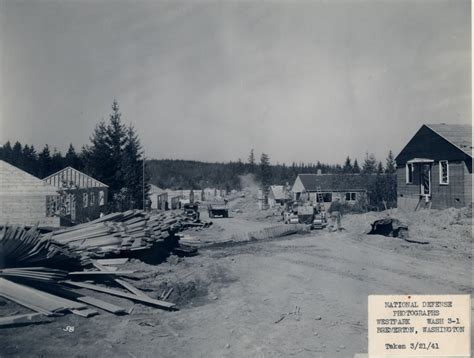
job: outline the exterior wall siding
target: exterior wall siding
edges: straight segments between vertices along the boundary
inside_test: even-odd
[[[472,183],[473,178],[472,173],[472,160],[471,162],[465,163],[464,170],[464,192],[465,204],[466,206],[471,205],[472,205],[472,189],[473,181]]]
[[[60,221],[59,217],[50,217],[46,216],[47,209],[46,206],[47,196],[43,194],[27,193],[23,194],[15,193],[2,193],[0,196],[0,225],[10,224],[11,225],[18,225],[33,226],[38,223],[40,227],[60,227]]]
[[[468,205],[470,194],[466,192],[466,178],[469,174],[466,165],[464,161],[449,161],[449,185],[440,184],[439,177],[439,162],[435,161],[432,165],[431,170],[431,200],[432,204],[431,208],[436,209],[443,209],[451,207],[459,208]],[[413,184],[406,184],[406,170],[405,166],[397,169],[397,206],[402,209],[409,210],[414,210],[420,199],[421,188],[419,166],[415,164],[413,176]]]

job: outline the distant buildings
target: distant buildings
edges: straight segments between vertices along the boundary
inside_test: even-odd
[[[60,219],[56,216],[56,208],[54,204],[57,200],[59,196],[55,187],[50,185],[20,169],[4,161],[0,160],[0,225],[13,224],[28,226],[32,226],[37,224],[41,227],[46,228],[52,228],[59,227],[60,223]]]
[[[397,204],[399,208],[411,210],[426,207],[436,209],[469,206],[472,202],[472,126],[457,124],[424,124],[416,133],[396,158],[397,168]]]
[[[291,190],[294,196],[294,200],[298,200],[316,202],[317,195],[317,191],[320,190],[324,201],[329,203],[339,198],[344,202],[352,205],[359,201],[367,198],[368,176],[359,174],[299,174],[296,179]]]
[[[85,222],[98,218],[101,212],[106,211],[106,206],[108,202],[108,186],[101,182],[71,167],[68,167],[43,179],[45,183],[47,183],[56,188],[60,196],[57,204],[60,215],[65,224],[73,224]]]

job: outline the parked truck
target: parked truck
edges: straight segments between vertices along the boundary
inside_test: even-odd
[[[210,218],[220,217],[225,218],[229,218],[229,213],[228,215],[229,210],[226,202],[220,203],[221,202],[217,203],[213,203],[208,205],[208,213]]]

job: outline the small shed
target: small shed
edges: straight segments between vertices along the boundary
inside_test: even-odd
[[[50,185],[22,170],[0,159],[0,225],[11,224],[30,226],[37,224],[41,227],[48,228],[55,228],[60,226],[60,219],[55,212],[54,204],[59,195],[54,187]]]
[[[79,171],[71,167],[67,167],[43,179],[45,183],[47,183],[57,188],[60,195],[58,205],[63,224],[74,224],[81,223],[93,220],[99,217],[99,215],[107,210],[108,196],[108,186],[86,174]]]
[[[397,169],[397,206],[402,209],[413,210],[424,208],[442,209],[452,207],[462,207],[470,205],[472,201],[472,124],[424,124],[416,133],[396,157]]]

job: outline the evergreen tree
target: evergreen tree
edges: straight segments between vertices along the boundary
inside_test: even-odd
[[[267,191],[270,185],[271,185],[272,175],[272,171],[270,165],[270,159],[268,155],[264,153],[263,152],[260,159],[259,172],[259,177],[263,191]]]
[[[80,158],[76,152],[74,147],[71,143],[65,156],[64,161],[64,166],[67,167],[69,166],[77,170],[82,170],[83,168],[82,162]]]
[[[127,133],[126,128],[122,123],[118,103],[114,100],[112,106],[112,112],[110,115],[108,126],[102,121],[96,127],[91,137],[91,146],[85,148],[83,154],[86,165],[86,171],[92,176],[105,183],[109,186],[109,197],[112,198],[124,187],[124,182],[121,169],[122,154],[127,140]]]
[[[254,149],[251,149],[248,159],[249,169],[250,167],[250,173],[254,173],[255,171],[255,160]]]
[[[356,174],[358,174],[362,171],[361,170],[358,163],[357,159],[355,159],[354,162],[352,172]]]
[[[136,208],[143,209],[143,204],[148,198],[150,187],[146,179],[143,175],[144,171],[144,160],[142,153],[141,144],[134,128],[130,125],[127,129],[126,138],[126,142],[122,154],[121,167],[121,171],[126,191],[125,200],[125,206],[129,209]]]
[[[11,163],[12,153],[12,149],[10,141],[7,141],[3,147],[2,148],[2,156],[0,159],[1,159],[9,163]]]
[[[56,148],[53,149],[53,154],[51,160],[51,173],[54,173],[64,168],[64,159],[59,151],[58,152]]]
[[[366,156],[362,168],[362,173],[367,174],[377,173],[377,162],[375,156],[371,152],[370,156],[368,152],[367,151]]]
[[[46,144],[42,151],[39,153],[38,158],[38,174],[39,178],[44,178],[51,174],[52,159],[50,153],[49,146]]]
[[[22,152],[23,160],[24,170],[33,175],[36,176],[38,175],[38,165],[37,161],[38,161],[37,155],[35,149],[33,145],[31,147],[27,145],[25,145]]]
[[[20,142],[16,141],[12,149],[12,151],[11,164],[22,169],[23,169],[23,159],[22,150],[23,150],[22,146]]]
[[[392,174],[396,172],[396,163],[393,156],[392,150],[390,150],[388,154],[388,156],[386,160],[386,167],[385,172],[389,174]]]
[[[347,157],[344,164],[342,168],[342,172],[345,173],[352,173],[353,169],[353,168],[350,157],[348,155]]]
[[[377,174],[383,174],[384,172],[384,170],[383,165],[381,161],[379,161],[377,168]]]
[[[136,208],[143,208],[143,182],[145,182],[145,201],[147,200],[149,188],[147,181],[147,177],[143,181],[144,160],[139,139],[134,129],[131,125],[127,129],[121,120],[121,115],[117,101],[114,100],[109,120],[107,124],[102,121],[96,127],[90,139],[91,145],[83,149],[83,154],[86,170],[92,176],[105,183],[109,186],[109,198],[112,199],[111,206],[115,205],[114,210],[126,210]]]

